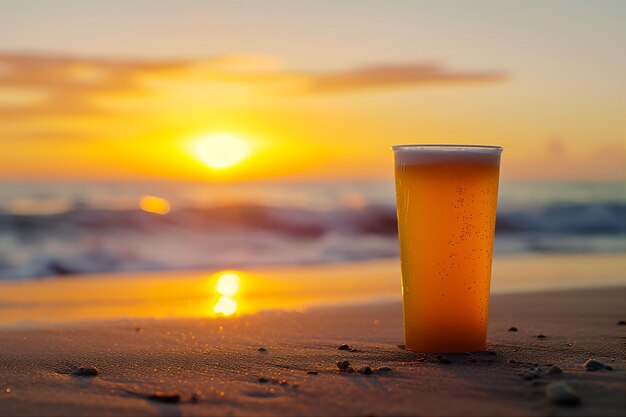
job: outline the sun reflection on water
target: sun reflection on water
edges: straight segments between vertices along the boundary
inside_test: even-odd
[[[213,312],[217,314],[222,314],[226,316],[229,316],[235,313],[237,309],[237,302],[231,298],[227,296],[221,296],[218,301],[213,308]]]
[[[220,296],[213,308],[213,313],[228,316],[233,315],[236,311],[238,306],[237,302],[233,297],[239,292],[240,286],[240,276],[237,272],[227,271],[216,274],[218,278],[215,286],[215,290]]]

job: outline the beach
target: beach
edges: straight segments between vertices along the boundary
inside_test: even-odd
[[[71,416],[422,416],[626,416],[626,215],[623,75],[626,1],[592,2],[396,1],[145,1],[2,1],[0,8],[0,102],[0,417]]]
[[[624,338],[626,327],[617,324],[626,318],[626,295],[619,255],[555,256],[529,263],[526,258],[495,262],[493,294],[491,301],[487,351],[467,354],[419,354],[402,349],[402,319],[397,262],[379,261],[310,267],[256,268],[242,273],[241,298],[234,297],[241,309],[229,317],[213,314],[210,307],[200,310],[201,301],[189,300],[189,292],[212,280],[213,275],[196,271],[155,275],[58,279],[2,284],[0,294],[4,323],[0,330],[0,415],[365,415],[512,415],[623,415],[626,408]],[[548,385],[563,380],[574,390],[580,404],[569,406],[555,404],[546,394]],[[612,368],[590,372],[582,365],[593,358]],[[72,375],[80,368],[97,368],[97,376]],[[356,373],[340,372],[338,361],[348,361]],[[256,286],[246,284],[245,277],[266,277]],[[563,274],[573,274],[569,286],[563,284]],[[559,285],[550,280],[550,276],[561,274]],[[558,366],[563,373],[552,373],[550,366]],[[338,350],[341,344],[349,344],[349,350]]]

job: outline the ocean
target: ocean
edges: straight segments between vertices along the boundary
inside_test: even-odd
[[[394,188],[393,182],[200,184],[196,183],[52,183],[8,182],[0,183],[0,279],[31,279],[50,276],[129,271],[177,270],[203,268],[230,269],[255,265],[311,264],[342,262],[398,256]],[[502,182],[500,189],[494,256],[512,256],[531,253],[607,253],[626,252],[626,191],[624,183],[540,183]],[[145,196],[159,197],[160,204],[170,206],[160,214],[147,211],[139,205]]]

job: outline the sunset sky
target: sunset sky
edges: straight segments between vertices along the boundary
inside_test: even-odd
[[[503,176],[509,180],[624,180],[626,161],[625,111],[626,85],[626,1],[435,2],[397,1],[284,2],[280,1],[220,2],[182,1],[0,1],[0,180],[118,180],[175,179],[216,181],[268,180],[388,179],[392,176],[390,145],[402,143],[471,143],[504,145]],[[234,165],[218,170],[210,161],[215,135],[240,143],[225,147]]]

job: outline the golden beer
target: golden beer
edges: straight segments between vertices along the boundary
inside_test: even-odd
[[[394,145],[397,209],[401,263],[405,344],[407,349],[420,352],[456,352],[485,350],[494,233],[495,228],[501,147],[452,145]]]

